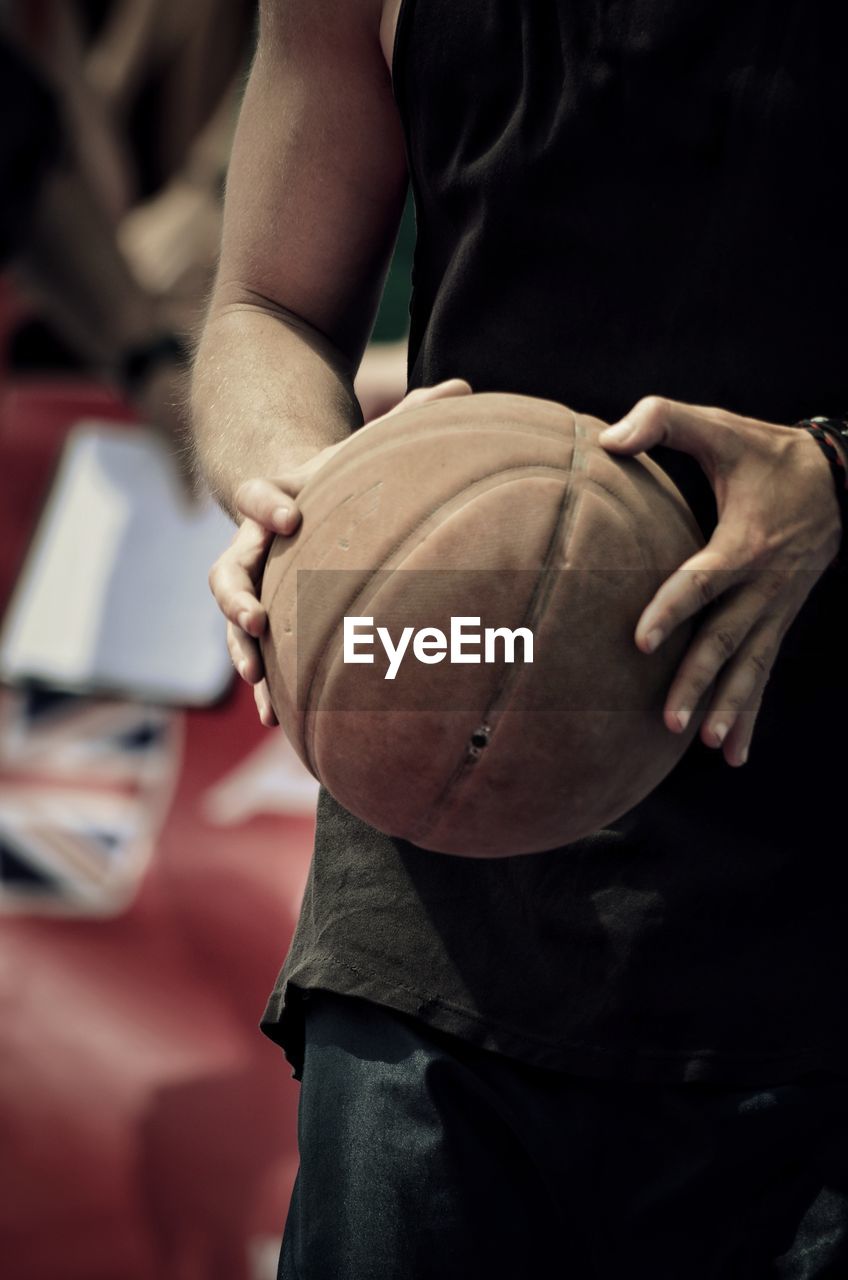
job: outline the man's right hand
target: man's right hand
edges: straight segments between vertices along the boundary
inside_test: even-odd
[[[241,484],[235,494],[235,504],[243,519],[230,545],[213,565],[209,575],[210,586],[219,607],[227,619],[227,642],[230,656],[239,675],[252,686],[260,720],[267,728],[277,724],[266,682],[258,641],[267,626],[267,615],[258,597],[268,551],[275,535],[291,536],[299,526],[301,515],[296,501],[303,488],[331,458],[348,444],[346,440],[321,450],[308,460],[276,477],[250,479]],[[368,430],[385,419],[433,400],[471,393],[471,387],[462,379],[454,378],[431,387],[414,389],[390,411],[359,430]]]

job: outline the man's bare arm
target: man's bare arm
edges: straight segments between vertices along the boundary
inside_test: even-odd
[[[221,502],[236,515],[238,486],[253,477],[278,477],[344,437],[362,420],[351,383],[370,332],[402,210],[407,181],[403,136],[380,43],[380,0],[262,0],[258,49],[240,116],[228,178],[221,259],[216,284],[196,358],[192,388],[193,430],[201,466]]]

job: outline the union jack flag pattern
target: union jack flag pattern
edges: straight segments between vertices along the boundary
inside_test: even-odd
[[[150,861],[156,836],[167,811],[178,774],[182,743],[181,713],[117,700],[96,700],[51,692],[0,690],[0,912],[46,915],[109,916],[125,910],[134,899]]]

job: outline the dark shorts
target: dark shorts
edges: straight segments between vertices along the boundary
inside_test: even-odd
[[[287,1221],[278,1276],[284,1280],[487,1280],[561,1277],[576,1280],[775,1280],[848,1278],[848,1080],[823,1074],[771,1088],[735,1090],[709,1084],[653,1085],[595,1081],[531,1067],[433,1031],[407,1016],[355,998],[314,991],[305,1002],[306,1042],[298,1125],[301,1162]]]

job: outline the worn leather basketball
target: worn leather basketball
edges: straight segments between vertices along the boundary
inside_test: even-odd
[[[303,762],[345,808],[381,831],[436,852],[495,858],[561,847],[615,820],[655,788],[683,754],[696,728],[695,718],[684,736],[670,733],[661,719],[664,699],[688,638],[685,626],[652,655],[641,654],[632,640],[638,616],[661,582],[703,543],[680,491],[648,458],[614,459],[597,442],[603,423],[553,402],[506,394],[479,394],[430,402],[359,431],[301,493],[302,524],[294,538],[274,540],[264,575],[261,597],[270,617],[262,651],[275,712]]]

